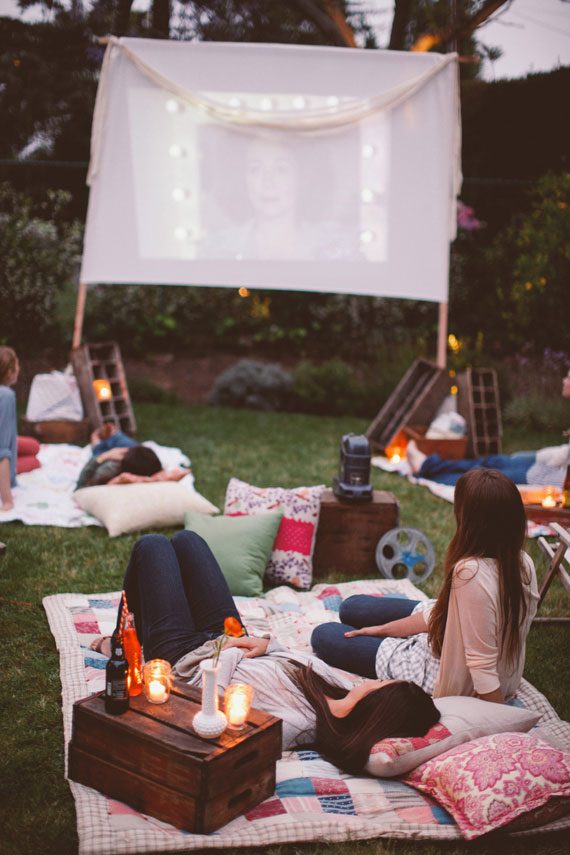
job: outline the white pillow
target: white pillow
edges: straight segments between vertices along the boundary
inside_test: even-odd
[[[188,479],[178,482],[141,483],[120,485],[105,485],[82,488],[74,493],[74,498],[79,507],[96,518],[107,528],[109,536],[113,537],[123,534],[151,528],[160,528],[183,525],[186,512],[197,512],[207,514],[216,514],[220,510],[200,494],[182,483]]]
[[[393,777],[407,773],[428,760],[457,746],[480,737],[505,732],[528,732],[537,722],[541,715],[525,708],[487,702],[477,698],[455,696],[433,699],[441,714],[441,719],[424,737],[390,738],[380,741],[373,746],[366,769],[370,774],[379,777]]]

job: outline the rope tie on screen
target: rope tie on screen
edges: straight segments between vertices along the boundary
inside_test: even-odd
[[[457,64],[457,54],[433,55],[433,64],[424,72],[375,96],[350,100],[333,105],[300,111],[282,110],[258,110],[241,106],[237,107],[205,97],[189,90],[167,77],[141,57],[117,37],[110,37],[105,52],[95,106],[91,146],[91,159],[87,180],[89,185],[97,173],[109,88],[111,65],[120,56],[127,58],[138,71],[154,84],[178,99],[188,106],[206,115],[211,119],[243,132],[272,131],[311,135],[334,133],[383,112],[395,109],[411,98],[433,78],[453,63]],[[458,152],[460,145],[460,120],[459,114],[454,148]],[[454,183],[458,193],[462,177],[457,171]]]

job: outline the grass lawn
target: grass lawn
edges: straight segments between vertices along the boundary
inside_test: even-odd
[[[0,850],[8,855],[62,855],[78,851],[73,800],[63,776],[63,747],[58,657],[40,600],[47,594],[68,592],[102,592],[120,589],[123,573],[135,536],[109,539],[103,529],[87,528],[73,530],[25,526],[15,523],[0,526],[0,539],[8,544],[8,553],[0,565],[1,708],[0,797],[3,818]],[[183,448],[192,459],[198,490],[221,507],[228,480],[232,475],[262,485],[329,484],[338,467],[339,439],[345,431],[363,432],[367,424],[360,420],[260,413],[158,404],[136,405],[140,436]],[[567,851],[562,834],[509,842],[488,840],[468,846],[423,844],[416,841],[375,841],[337,845],[314,844],[273,847],[263,850],[270,853],[325,852],[340,855],[391,853],[477,852],[550,853]],[[395,492],[401,504],[401,524],[419,528],[432,538],[439,565],[423,587],[432,596],[440,586],[442,556],[453,531],[452,507],[403,479],[374,471],[374,487]],[[568,667],[569,631],[567,626],[534,626],[528,639],[526,677],[546,694],[562,717],[570,718]],[[521,432],[506,436],[505,451],[560,443],[558,435],[535,435]],[[568,614],[568,599],[558,582],[550,590],[542,614]],[[533,542],[529,546],[541,577],[546,565]]]

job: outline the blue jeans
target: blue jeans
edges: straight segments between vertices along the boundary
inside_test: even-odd
[[[376,625],[380,625],[409,616],[419,601],[391,596],[377,597],[366,595],[355,595],[348,598],[341,604],[339,612],[340,623],[332,622],[319,625],[312,631],[311,642],[315,655],[330,665],[369,678],[376,678],[376,655],[384,637],[360,636],[345,638],[344,633],[351,630]]]
[[[119,447],[128,447],[128,448],[140,445],[139,442],[121,431],[117,431],[116,433],[106,439],[101,440],[92,447],[92,456],[95,457],[111,449]]]
[[[471,459],[449,460],[443,459],[437,454],[433,454],[427,457],[417,474],[418,477],[428,479],[447,485],[454,486],[462,474],[474,469],[486,468],[500,471],[517,484],[527,484],[527,471],[536,462],[536,452],[526,452],[513,455],[493,455],[479,459]]]
[[[124,588],[129,608],[134,614],[138,637],[144,649],[145,659],[162,658],[173,664],[182,656],[223,632],[224,618],[231,616],[241,620],[223,573],[206,542],[193,531],[178,532],[171,540],[162,535],[152,534],[141,537],[133,548],[124,579]]]

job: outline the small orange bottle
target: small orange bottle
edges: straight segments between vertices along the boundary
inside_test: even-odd
[[[125,616],[123,630],[123,640],[125,655],[129,665],[128,672],[128,681],[129,695],[134,697],[142,693],[142,650],[136,632],[134,617],[133,613],[130,612]]]

